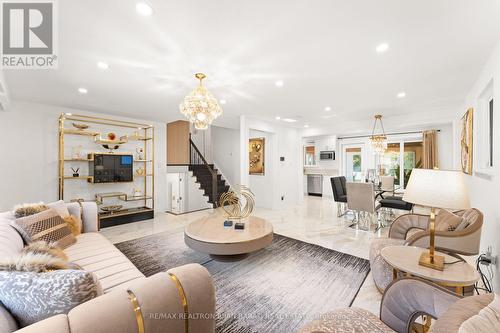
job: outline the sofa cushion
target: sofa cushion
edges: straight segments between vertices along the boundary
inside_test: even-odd
[[[0,271],[0,301],[17,320],[20,326],[24,327],[57,314],[66,314],[74,307],[91,299],[100,295],[102,291],[96,278],[92,273],[80,270],[59,270],[46,273],[24,272],[18,272]]]
[[[0,258],[8,259],[16,257],[22,249],[24,244],[21,236],[16,229],[11,226],[11,222],[15,220],[14,214],[11,212],[4,213],[0,213]]]
[[[97,233],[85,233],[78,236],[75,244],[65,249],[65,252],[69,260],[86,270],[94,273],[98,278],[105,293],[115,289],[126,289],[130,282],[140,278],[144,278],[144,276],[129,260],[126,256],[122,253],[103,236]]]
[[[358,308],[345,308],[321,315],[321,319],[316,320],[311,322],[298,331],[301,333],[396,333],[392,329],[379,320],[379,318],[372,313],[366,310]]]
[[[63,219],[55,210],[50,209],[34,215],[19,218],[12,222],[12,226],[21,234],[26,243],[29,243],[41,240],[51,243],[54,242],[61,248],[65,248],[77,241],[72,234],[67,224]]]

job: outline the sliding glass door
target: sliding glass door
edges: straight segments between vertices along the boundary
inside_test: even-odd
[[[390,175],[395,177],[395,185],[399,185],[405,188],[410,177],[411,173],[414,168],[420,168],[422,165],[422,141],[401,141],[389,143],[385,152],[380,157],[380,175]]]
[[[389,143],[387,148],[384,153],[380,157],[380,176],[391,176],[395,177],[395,185],[400,185],[400,162],[401,160],[400,155],[401,151],[400,146],[401,146],[399,142],[398,143]]]

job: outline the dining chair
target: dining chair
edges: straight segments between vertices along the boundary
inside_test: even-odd
[[[394,176],[380,176],[381,186],[381,190],[394,194],[394,190],[395,178]]]
[[[342,176],[332,177],[330,178],[334,200],[337,204],[337,217],[341,217],[347,213],[345,206],[347,202],[346,185],[346,177]]]
[[[358,229],[369,231],[372,224],[377,224],[377,231],[380,227],[377,217],[377,210],[380,208],[375,199],[374,185],[371,183],[364,183],[346,182],[347,196],[347,203],[348,209],[355,212],[353,223],[350,227],[356,226]]]

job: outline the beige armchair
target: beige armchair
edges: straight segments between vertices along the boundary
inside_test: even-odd
[[[353,307],[335,310],[320,316],[320,319],[311,322],[298,331],[301,333],[407,333],[414,332],[413,325],[418,317],[425,315],[436,319],[430,328],[432,333],[455,333],[467,331],[470,326],[469,319],[473,317],[477,321],[478,314],[485,308],[494,302],[494,294],[486,294],[463,298],[443,288],[426,281],[416,278],[403,278],[393,282],[387,289],[382,298],[379,317],[366,310]],[[488,332],[492,332],[490,323],[481,322]]]
[[[416,246],[424,248],[428,248],[429,244],[429,216],[417,214],[406,214],[397,218],[390,227],[388,238],[373,239],[370,248],[370,264],[374,280],[378,289],[382,292],[392,280],[392,269],[383,259],[380,254],[381,251],[384,247],[394,245],[401,245]],[[481,231],[483,222],[483,214],[475,208],[455,212],[455,214],[461,216],[466,222],[466,226],[463,230],[445,231],[435,231],[435,249],[450,253],[465,255],[469,256],[478,254],[480,250]]]

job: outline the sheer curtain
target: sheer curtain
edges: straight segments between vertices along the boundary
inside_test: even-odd
[[[437,130],[432,130],[428,131],[423,131],[423,169],[433,169],[439,167],[438,160],[437,134]]]

